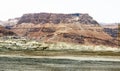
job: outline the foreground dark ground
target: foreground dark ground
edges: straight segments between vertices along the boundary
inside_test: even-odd
[[[64,59],[47,58],[28,58],[12,57],[0,57],[0,71],[120,71],[120,61],[103,61],[87,60],[80,60],[66,59],[62,58]]]
[[[38,51],[28,50],[25,50],[21,51],[1,51],[0,54],[3,55],[18,55],[23,56],[27,55],[32,56],[63,56],[61,55],[68,56],[79,56],[83,55],[94,56],[120,56],[120,52],[106,51],[78,51],[74,50],[76,51],[72,50],[44,50],[44,51],[42,50]]]

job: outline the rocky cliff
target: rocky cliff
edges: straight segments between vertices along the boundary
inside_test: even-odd
[[[59,42],[63,42],[79,44],[90,45],[97,45],[114,46],[118,46],[118,42],[105,32],[104,31],[104,30],[92,17],[87,14],[82,14],[78,13],[72,14],[65,14],[47,13],[35,13],[31,14],[24,14],[20,19],[18,22],[18,24],[13,27],[12,28],[11,30],[16,33],[16,34],[20,36],[29,38],[30,39],[35,39],[41,42],[54,43]]]
[[[24,14],[18,22],[19,24],[24,23],[32,23],[37,24],[52,23],[56,24],[63,23],[68,23],[66,24],[71,23],[76,23],[91,24],[98,24],[97,21],[93,20],[93,18],[87,14],[82,14],[78,13],[72,14],[62,14],[48,13],[35,13],[33,14]]]

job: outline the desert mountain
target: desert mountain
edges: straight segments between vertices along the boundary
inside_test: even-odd
[[[26,37],[31,39],[35,39],[42,42],[61,42],[74,43],[78,44],[93,45],[103,45],[112,46],[116,46],[118,45],[116,40],[115,40],[109,35],[105,32],[104,31],[104,30],[92,17],[87,14],[82,14],[78,13],[72,14],[63,14],[47,13],[32,13],[30,14],[24,14],[20,19],[18,22],[18,24],[13,27],[12,28],[11,30],[15,33],[20,36]]]

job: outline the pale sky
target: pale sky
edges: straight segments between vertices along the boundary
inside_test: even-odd
[[[6,19],[12,18],[19,17],[26,13],[38,13],[42,12],[55,13],[87,13],[91,16],[96,20],[99,22],[105,23],[109,23],[120,22],[120,0],[0,0],[0,20],[8,20]]]

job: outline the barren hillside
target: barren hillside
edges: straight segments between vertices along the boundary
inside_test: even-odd
[[[18,24],[13,27],[12,26],[12,31],[13,31],[20,36],[26,37],[31,39],[35,39],[40,41],[43,42],[47,42],[51,43],[56,42],[61,42],[74,43],[78,44],[93,45],[100,45],[113,46],[117,46],[118,41],[114,40],[113,37],[112,37],[105,32],[102,30],[104,30],[92,17],[87,14],[81,14],[77,13],[73,14],[63,14],[39,13],[35,13],[33,14],[24,14],[20,19],[18,22]]]

